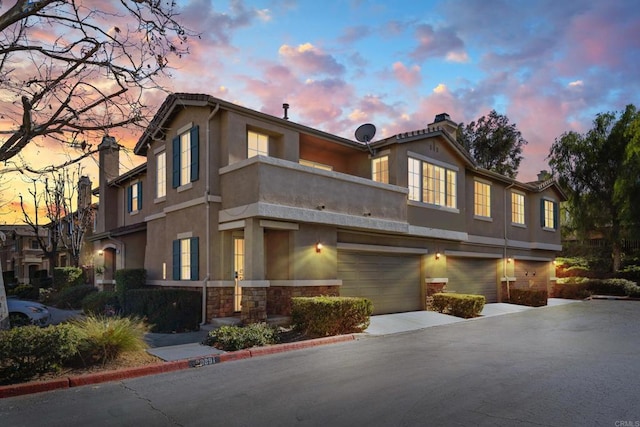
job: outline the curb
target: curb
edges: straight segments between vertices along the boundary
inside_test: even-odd
[[[206,366],[231,361],[263,356],[324,345],[356,340],[355,335],[349,334],[315,339],[297,342],[260,347],[201,357],[194,359],[186,359],[149,365],[74,376],[45,381],[23,383],[11,385],[0,386],[0,399],[5,398],[88,385],[121,380]]]

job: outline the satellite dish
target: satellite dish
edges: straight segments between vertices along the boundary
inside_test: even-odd
[[[369,145],[369,143],[374,136],[376,131],[376,129],[374,125],[370,123],[366,123],[358,127],[355,132],[355,136],[358,141],[366,144],[369,151],[372,156],[375,154]]]
[[[358,127],[355,132],[355,136],[358,141],[368,144],[371,140],[375,134],[376,130],[375,126],[369,122]]]

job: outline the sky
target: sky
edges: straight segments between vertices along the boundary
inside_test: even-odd
[[[377,129],[375,140],[428,126],[437,114],[447,112],[453,121],[466,124],[488,114],[493,109],[509,118],[527,140],[517,179],[524,182],[535,180],[538,172],[549,169],[546,159],[553,141],[567,131],[589,131],[597,112],[621,112],[628,103],[640,106],[640,3],[636,0],[580,0],[554,1],[465,0],[321,1],[301,0],[177,0],[182,24],[202,35],[189,43],[190,55],[170,59],[171,77],[165,81],[169,91],[204,93],[279,117],[283,116],[282,103],[290,103],[289,120],[354,140],[354,130],[363,123],[373,123]],[[121,173],[145,160],[132,155],[123,162]],[[121,141],[132,148],[139,135],[129,135]],[[159,106],[165,96],[149,96],[148,104]],[[97,183],[97,170],[89,168],[89,176]]]

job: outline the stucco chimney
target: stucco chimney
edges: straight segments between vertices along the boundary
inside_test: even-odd
[[[81,176],[78,182],[78,193],[77,208],[78,210],[86,208],[91,205],[91,190],[92,182],[88,176]]]
[[[428,125],[429,128],[441,128],[445,132],[452,138],[455,140],[457,139],[457,134],[458,124],[453,121],[450,117],[448,113],[440,113],[435,116],[434,122]]]
[[[104,232],[114,227],[117,222],[116,215],[106,215],[110,208],[113,211],[117,206],[117,189],[109,186],[108,183],[119,176],[119,152],[120,148],[115,139],[109,136],[104,136],[98,147],[99,151],[99,201],[96,225],[96,232]]]

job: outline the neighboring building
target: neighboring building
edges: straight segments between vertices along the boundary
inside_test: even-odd
[[[35,232],[31,226],[27,225],[2,225],[0,230],[5,236],[5,240],[0,242],[0,260],[5,277],[13,277],[13,280],[19,283],[29,284],[35,276],[37,271],[42,270],[48,270],[49,262],[40,247]],[[40,236],[44,238],[48,237],[48,232],[46,228],[42,227],[39,231]]]
[[[448,291],[484,294],[489,302],[506,300],[510,287],[549,288],[556,275],[552,260],[561,248],[557,205],[566,198],[553,180],[525,184],[478,167],[468,153],[455,141],[456,124],[444,113],[423,129],[376,141],[369,146],[200,94],[170,94],[136,145],[134,153],[147,158],[144,164],[122,175],[118,174],[119,154],[114,139],[104,138],[100,155],[99,207],[93,240],[97,265],[106,265],[104,283],[113,280],[112,272],[121,268],[146,268],[149,285],[190,288],[205,294],[205,320],[241,313],[243,321],[263,321],[268,314],[290,314],[290,296],[332,294],[370,297],[376,314],[425,309],[426,294],[445,285]]]

